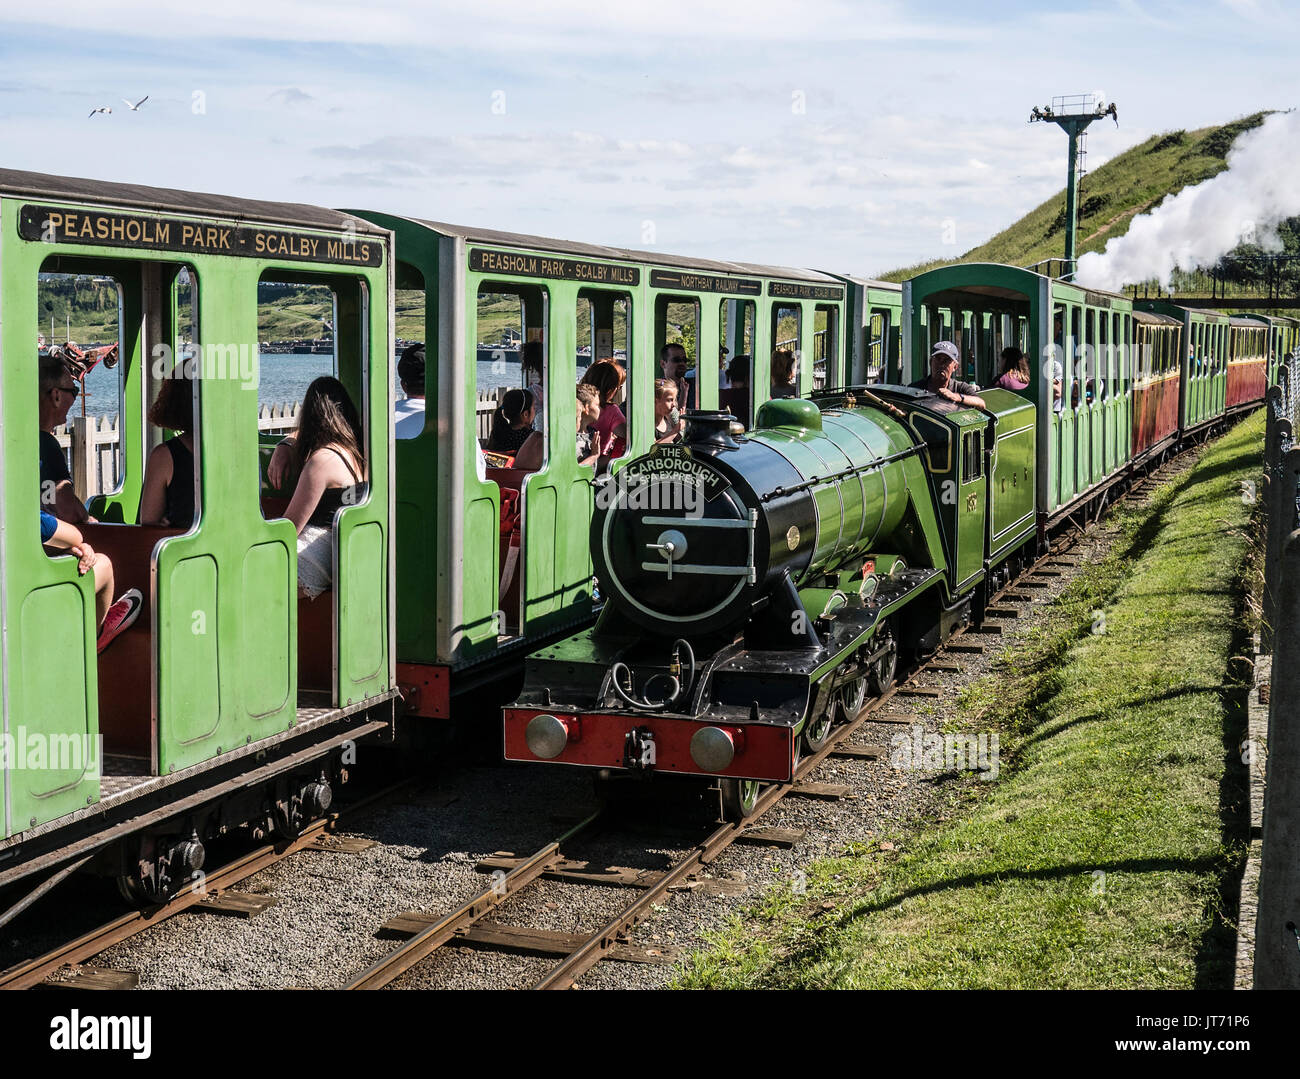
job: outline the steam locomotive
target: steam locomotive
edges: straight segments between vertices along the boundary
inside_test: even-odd
[[[920,374],[935,341],[955,341],[965,378],[990,386],[1004,347],[1040,359],[1022,390],[981,390],[985,408],[957,408],[924,390],[882,382],[763,403],[747,433],[725,412],[691,413],[681,446],[657,447],[598,486],[590,536],[593,568],[606,602],[594,626],[528,656],[522,692],[502,715],[507,759],[582,766],[608,774],[655,773],[716,779],[725,815],[736,820],[752,811],[762,783],[789,781],[801,754],[824,746],[835,724],[891,685],[900,656],[927,655],[959,627],[981,619],[989,596],[1044,550],[1054,527],[1093,519],[1116,493],[1188,440],[1204,436],[1261,400],[1278,362],[1300,345],[1294,321],[1178,309],[1144,311],[1124,296],[1090,290],[1013,267],[969,264],[924,273],[903,285],[902,378]]]
[[[880,385],[795,399],[774,399],[760,407],[753,432],[739,438],[727,412],[691,413],[682,444],[658,448],[598,486],[591,532],[592,560],[607,601],[594,627],[529,657],[522,695],[505,713],[505,756],[607,769],[719,777],[724,810],[731,818],[748,815],[763,782],[788,781],[801,753],[823,747],[837,719],[855,717],[867,699],[892,685],[900,651],[928,651],[973,617],[988,554],[1000,575],[1035,550],[1033,405],[1005,390],[985,391],[986,410],[941,411],[925,390]]]

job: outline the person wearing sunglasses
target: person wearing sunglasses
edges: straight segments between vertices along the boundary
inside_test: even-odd
[[[68,366],[60,357],[47,355],[39,359],[39,404],[38,421],[40,429],[40,496],[42,509],[59,519],[75,525],[92,520],[84,505],[77,497],[63,451],[53,433],[54,428],[66,423],[68,411],[79,394],[81,388]]]

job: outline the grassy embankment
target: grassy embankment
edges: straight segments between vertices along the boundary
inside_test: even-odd
[[[995,674],[967,691],[953,730],[1001,732],[1001,780],[963,785],[964,807],[951,822],[889,837],[894,848],[872,844],[810,867],[805,895],[778,886],[690,960],[679,986],[718,988],[1231,987],[1233,958],[1231,897],[1241,862],[1244,772],[1237,749],[1245,725],[1240,686],[1241,583],[1253,541],[1242,481],[1259,479],[1263,416],[1259,412],[1209,448],[1194,469],[1158,492],[1148,507],[1118,510],[1121,535],[1109,555],[1071,584],[1046,625]]]
[[[1156,135],[1120,154],[1086,176],[1082,185],[1079,219],[1079,252],[1101,251],[1109,240],[1126,232],[1133,217],[1150,209],[1167,195],[1210,178],[1226,168],[1226,155],[1237,135],[1263,122],[1263,112],[1223,125]],[[1063,255],[1065,230],[1065,188],[987,242],[953,258],[936,259],[884,274],[886,280],[901,281],[933,268],[957,262],[983,261],[1022,266]],[[1064,174],[1065,140],[1056,128],[1043,124],[1042,138],[1058,138]],[[1288,233],[1288,248],[1296,237]]]

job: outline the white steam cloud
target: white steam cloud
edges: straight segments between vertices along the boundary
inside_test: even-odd
[[[1088,253],[1079,257],[1076,280],[1087,287],[1117,291],[1124,285],[1155,279],[1167,287],[1173,270],[1210,266],[1241,243],[1255,243],[1267,250],[1280,250],[1277,226],[1288,217],[1300,215],[1300,111],[1267,116],[1262,125],[1239,135],[1227,157],[1228,170],[1163,200],[1153,211],[1134,218],[1126,234],[1109,241],[1102,253]]]

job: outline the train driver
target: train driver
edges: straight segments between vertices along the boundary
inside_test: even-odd
[[[979,386],[954,379],[960,360],[960,353],[957,345],[950,341],[940,341],[934,345],[930,358],[930,375],[911,383],[912,388],[923,389],[960,407],[985,408],[985,401],[978,394]]]

